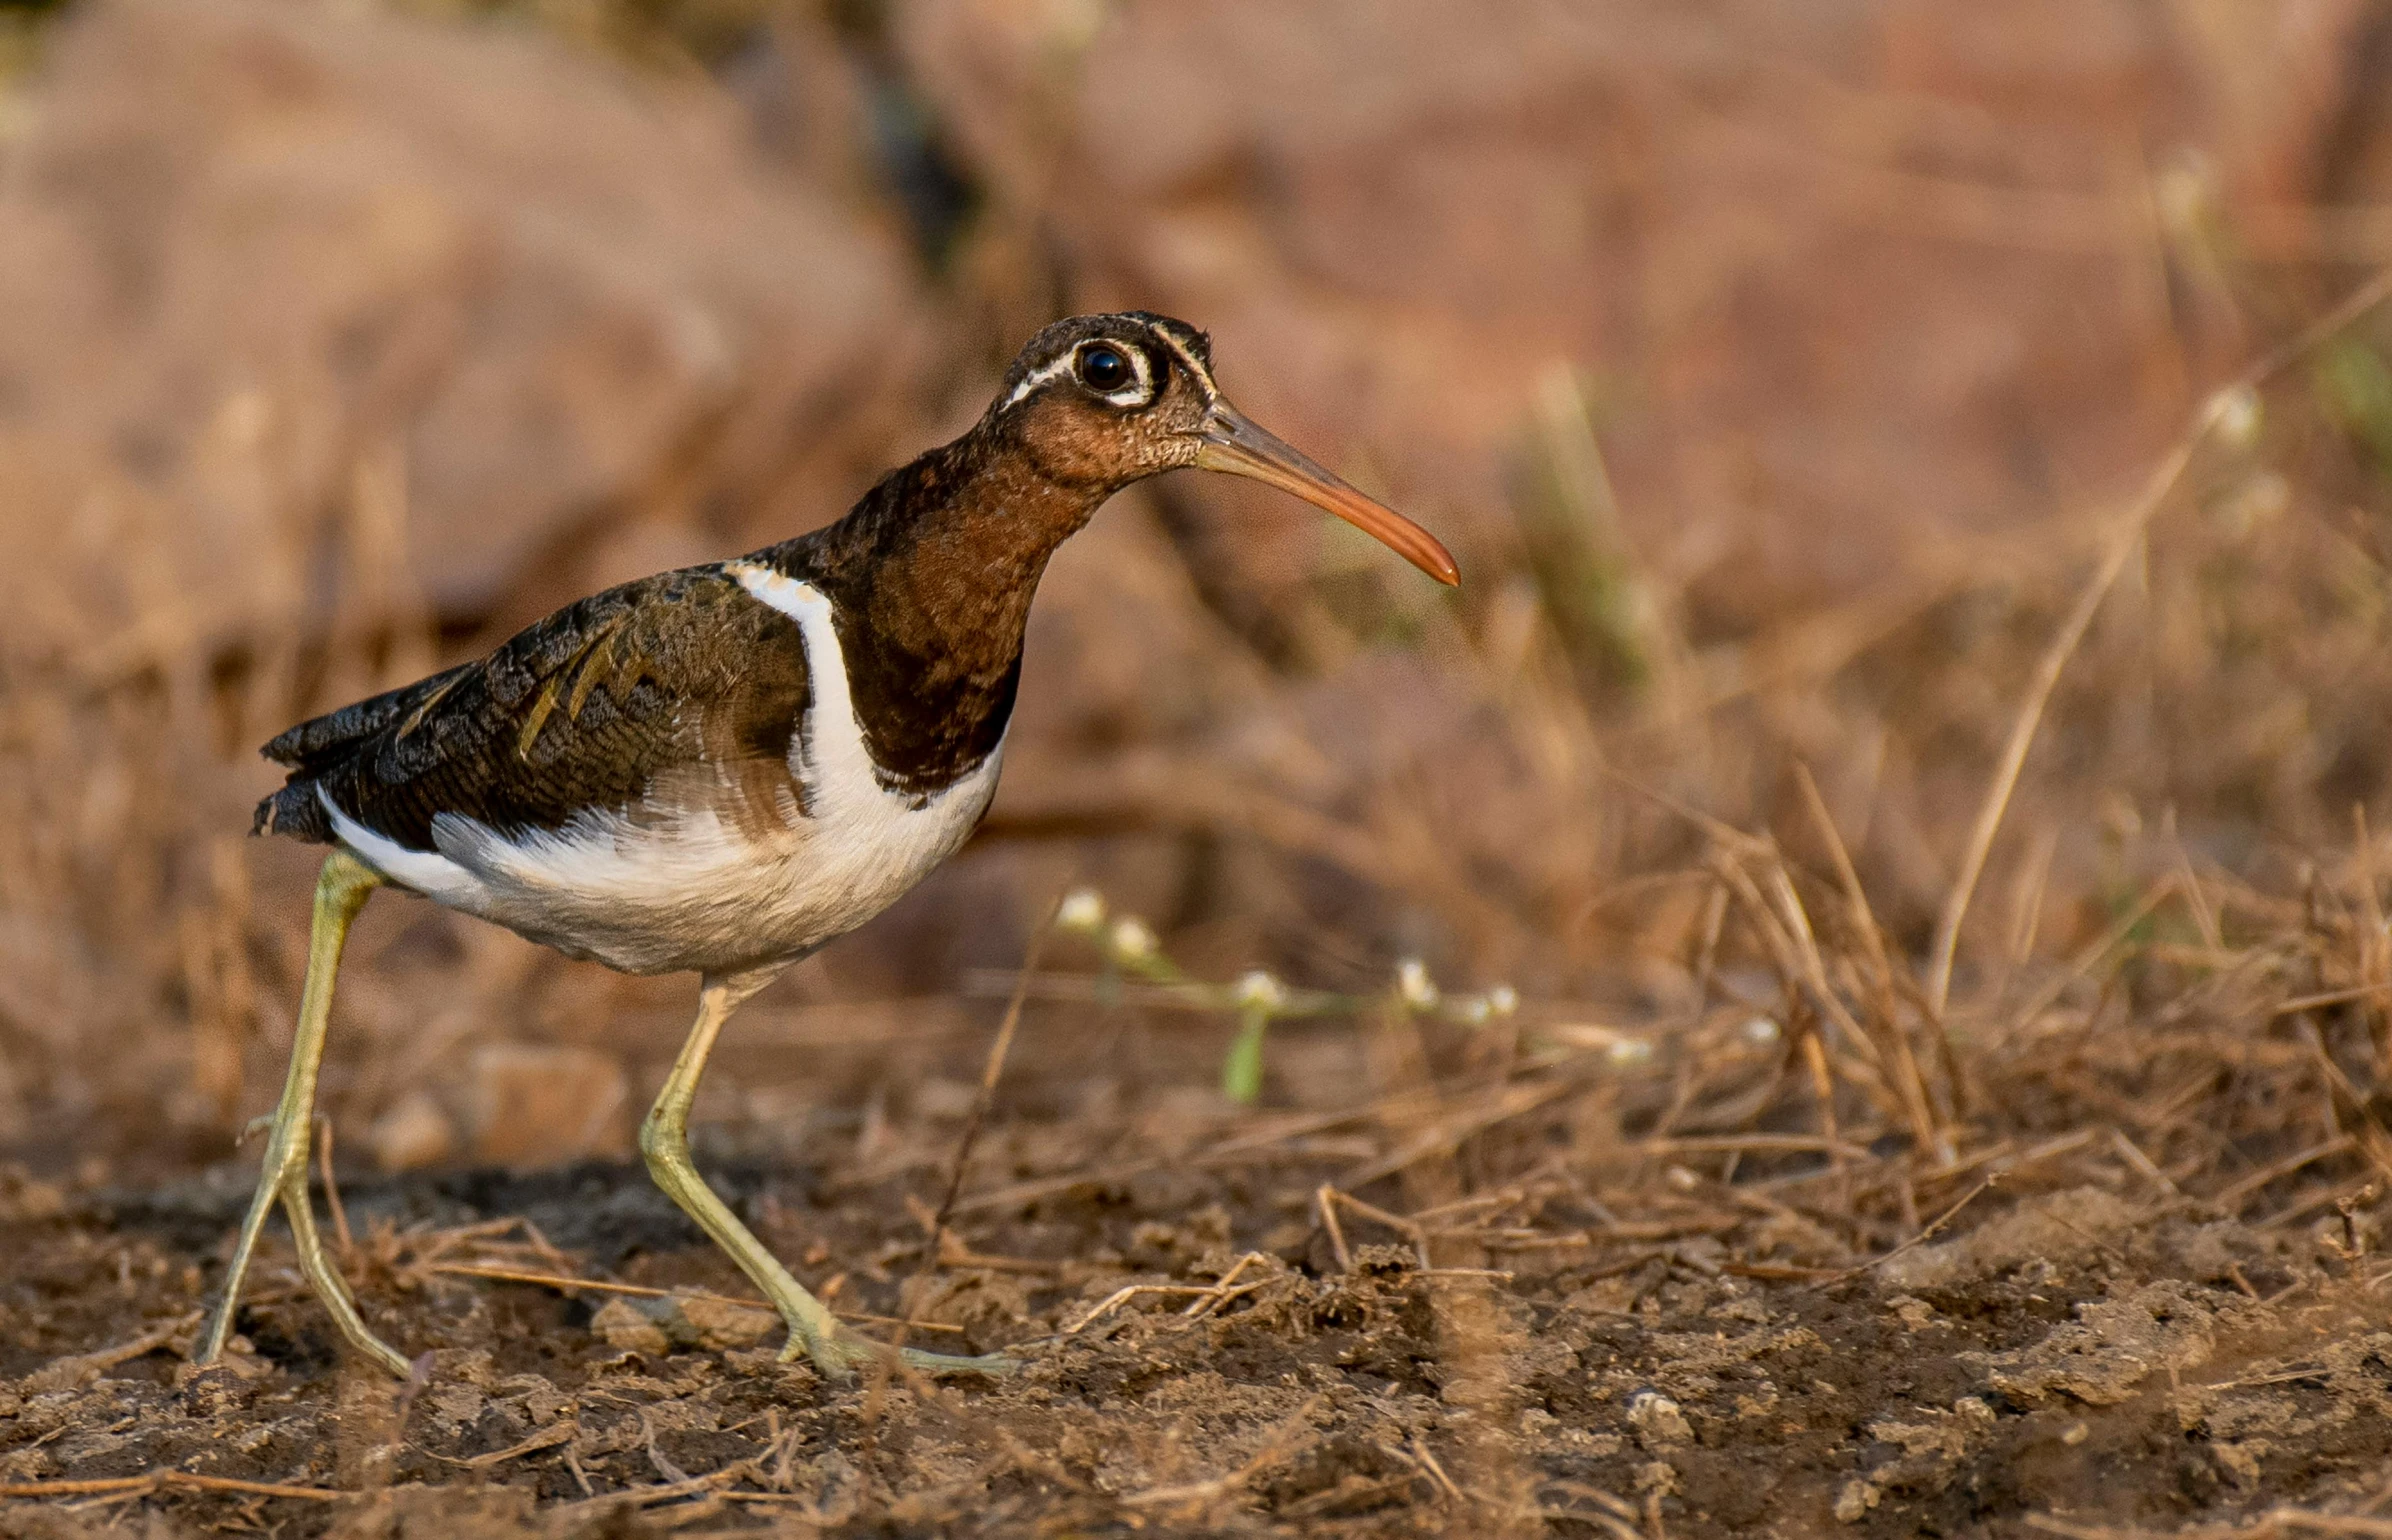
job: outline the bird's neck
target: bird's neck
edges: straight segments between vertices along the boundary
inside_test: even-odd
[[[933,792],[974,769],[1000,743],[1011,712],[1030,604],[1051,553],[1116,489],[1111,484],[1072,484],[1057,480],[978,430],[887,475],[841,521],[775,551],[794,576],[811,583],[832,601],[853,698],[873,757],[892,784],[911,790]]]

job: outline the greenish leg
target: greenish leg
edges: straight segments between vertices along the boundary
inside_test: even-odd
[[[264,1221],[278,1200],[287,1212],[303,1275],[351,1344],[398,1376],[409,1373],[408,1361],[368,1330],[346,1285],[327,1257],[311,1209],[308,1163],[316,1086],[337,970],[349,928],[383,877],[338,847],[326,858],[317,883],[307,971],[284,1092],[272,1119],[261,1177],[241,1231],[218,1310],[195,1360],[203,1365],[216,1361],[229,1338],[243,1286]]]
[[[723,1248],[782,1314],[790,1329],[783,1362],[804,1351],[827,1377],[844,1380],[855,1365],[885,1358],[893,1350],[845,1331],[828,1308],[799,1283],[704,1183],[691,1161],[685,1139],[688,1114],[708,1058],[722,1027],[736,1009],[779,974],[780,964],[746,972],[704,977],[696,1023],[640,1133],[641,1147],[655,1182]],[[1014,1365],[1003,1356],[965,1357],[905,1349],[898,1353],[905,1365],[932,1372],[1005,1373]]]

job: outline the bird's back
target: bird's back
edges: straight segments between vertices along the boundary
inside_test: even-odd
[[[803,546],[645,579],[583,600],[529,627],[486,657],[294,727],[265,748],[292,771],[287,785],[258,807],[257,829],[345,845],[394,882],[572,955],[637,973],[738,968],[801,953],[877,914],[964,842],[993,794],[1000,756],[994,747],[935,790],[908,786],[877,763],[868,747],[830,598],[788,568],[809,571]]]
[[[337,815],[411,851],[436,851],[439,818],[468,819],[506,836],[556,834],[589,812],[630,809],[661,779],[700,764],[718,767],[738,784],[750,821],[778,821],[800,797],[788,777],[788,750],[808,698],[805,646],[793,619],[757,602],[719,565],[663,573],[593,595],[543,618],[484,657],[300,724],[263,746],[265,756],[291,768],[288,784],[258,806],[255,829],[322,842],[332,840]]]

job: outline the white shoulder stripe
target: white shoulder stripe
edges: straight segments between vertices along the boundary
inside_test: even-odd
[[[828,599],[816,589],[771,567],[742,559],[724,563],[724,570],[761,602],[799,621],[802,627],[817,609],[826,618],[829,613]]]
[[[798,767],[808,784],[836,800],[878,791],[880,771],[868,752],[853,706],[848,676],[830,601],[818,589],[767,566],[743,560],[726,563],[726,569],[754,598],[797,621],[804,641],[810,704],[792,755],[803,760]]]

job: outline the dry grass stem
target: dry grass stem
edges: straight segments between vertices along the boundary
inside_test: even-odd
[[[432,1275],[468,1277],[553,1288],[563,1292],[591,1292],[643,1298],[681,1298],[771,1310],[769,1302],[757,1298],[724,1295],[684,1288],[670,1289],[572,1277],[482,1264],[444,1262],[424,1265],[420,1270]],[[874,1324],[915,1327],[934,1332],[960,1332],[963,1328],[938,1323],[922,1322],[855,1311],[834,1310],[841,1319]]]
[[[347,5],[0,6],[0,234],[0,281],[31,320],[0,339],[0,1144],[0,1474],[25,1523],[517,1540],[532,1531],[1593,1533],[1634,1540],[1831,1522],[1857,1535],[2018,1528],[2091,1536],[2384,1534],[2392,1423],[2374,1415],[2392,1171],[2392,265],[2382,31],[2221,6],[2123,45],[2064,5],[2005,35],[2000,92],[1883,89],[1880,27],[1798,16],[1761,50],[1713,16],[1566,25],[1552,6],[1392,23],[1517,50],[1562,88],[1526,123],[1511,80],[1367,80],[1370,112],[1235,69],[1186,96],[1190,145],[1221,147],[1268,97],[1286,175],[1136,177],[1089,149],[1088,104],[1210,59],[1141,6],[1051,27],[1020,7],[496,2],[526,29]],[[345,955],[312,1152],[329,1243],[376,1328],[423,1355],[393,1384],[345,1361],[275,1219],[223,1364],[173,1365],[221,1282],[244,1195],[212,1168],[239,1114],[266,1105],[307,969],[309,851],[241,832],[273,774],[252,746],[293,722],[476,655],[583,592],[797,534],[985,400],[1022,334],[1127,285],[1207,302],[1262,415],[1454,540],[1469,582],[1437,591],[1341,526],[1216,504],[1221,478],[1169,477],[1128,493],[1045,571],[1000,797],[955,863],[743,1014],[696,1109],[705,1175],[841,1319],[1022,1369],[937,1382],[884,1350],[850,1383],[777,1358],[772,1314],[638,1166],[634,1104],[687,1024],[686,982],[611,975],[395,892],[374,901]],[[1902,74],[1983,62],[1937,7],[1899,7]],[[1337,7],[1294,5],[1276,67],[1350,56]],[[956,177],[952,250],[914,229],[916,160]],[[1528,221],[1553,260],[1479,264],[1545,205],[1603,217]],[[1340,260],[1398,225],[1434,234],[1382,273]],[[2158,159],[2116,129],[2121,100],[2174,136]],[[284,156],[290,80],[307,83],[306,153]],[[590,679],[571,714],[633,705]],[[2195,1341],[2219,1383],[2173,1375]]]
[[[2234,412],[2256,410],[2255,391],[2273,377],[2392,296],[2392,269],[2371,278],[2292,340],[2270,352],[2203,403],[2190,427],[2152,472],[2140,497],[2114,520],[2104,540],[2101,559],[2039,661],[2018,710],[1964,848],[1961,864],[1938,919],[1928,961],[1926,991],[1931,1010],[1940,1019],[1948,1002],[1960,928],[2053,691],[2114,583],[2143,539],[2145,530],[2181,480],[2197,452]]]

